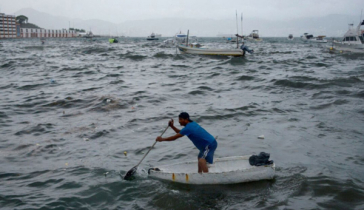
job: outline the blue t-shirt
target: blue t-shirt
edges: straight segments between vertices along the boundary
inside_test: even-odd
[[[199,150],[204,150],[206,146],[210,144],[215,141],[215,138],[199,125],[195,122],[189,122],[180,132],[180,134],[185,135],[188,137]]]

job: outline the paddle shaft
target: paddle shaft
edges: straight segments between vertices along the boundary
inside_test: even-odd
[[[156,140],[155,142],[144,156],[140,161],[135,167],[135,168],[139,166],[139,165],[144,159],[148,154],[157,142]],[[165,129],[160,136],[161,136],[165,133],[169,126],[169,124]]]

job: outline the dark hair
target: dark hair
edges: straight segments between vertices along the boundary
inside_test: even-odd
[[[180,112],[179,118],[183,119],[187,119],[189,122],[193,122],[192,121],[190,118],[189,114],[186,112],[182,112],[181,114]]]

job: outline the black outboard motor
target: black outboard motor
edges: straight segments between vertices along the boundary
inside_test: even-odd
[[[252,155],[249,159],[249,161],[250,165],[254,166],[258,166],[269,165],[273,164],[273,160],[271,160],[269,161],[270,154],[268,153],[262,152],[258,155]]]

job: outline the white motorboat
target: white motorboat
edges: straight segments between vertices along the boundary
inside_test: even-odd
[[[258,41],[262,41],[262,40],[259,35],[259,31],[257,30],[253,30],[249,35],[245,37],[245,39],[250,40]]]
[[[292,34],[289,34],[288,39],[289,40],[293,40],[294,38]]]
[[[244,56],[246,52],[240,49],[222,49],[204,48],[200,48],[188,45],[189,46],[183,45],[178,45],[177,47],[181,53],[191,54],[200,55],[212,55],[231,56],[236,56],[234,57]]]
[[[208,165],[209,171],[208,173],[198,173],[197,165],[197,161],[187,162],[151,168],[148,171],[149,176],[155,178],[179,183],[199,185],[214,184],[231,184],[263,180],[269,180],[274,178],[275,172],[275,164],[271,163],[270,165],[256,166],[250,165],[249,160],[250,156],[237,156],[233,157],[215,158],[214,164]]]
[[[353,24],[349,24],[349,28],[347,32],[345,34],[342,41],[333,41],[333,46],[329,48],[331,49],[329,50],[335,50],[346,51],[364,53],[364,30],[359,29],[364,23],[364,19],[355,29],[353,26]]]
[[[160,39],[156,37],[154,33],[151,34],[151,35],[147,37],[147,40],[150,41],[154,40],[158,40]]]
[[[322,35],[315,37],[311,34],[307,33],[305,33],[301,36],[301,40],[305,42],[309,42],[322,43],[327,43],[327,40],[323,38],[327,37],[323,35]]]

